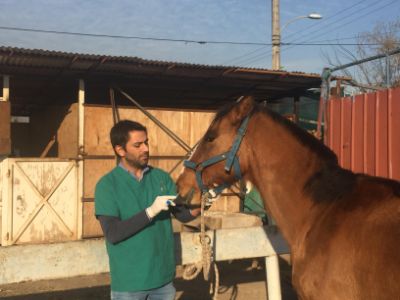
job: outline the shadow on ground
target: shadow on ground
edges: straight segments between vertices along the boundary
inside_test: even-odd
[[[110,291],[109,286],[100,286],[102,287],[82,288],[70,290],[58,291],[47,292],[35,294],[31,294],[25,295],[0,297],[0,299],[25,300],[70,300],[110,300]]]
[[[101,277],[95,278],[81,277],[75,279],[76,283],[71,283],[72,278],[64,281],[66,282],[54,281],[47,281],[41,282],[42,287],[34,286],[35,282],[19,284],[19,286],[12,285],[7,287],[1,287],[0,298],[8,300],[99,300],[109,300],[110,289],[108,282],[108,275],[105,274]],[[266,299],[265,270],[263,259],[255,260],[241,260],[229,262],[220,262],[218,265],[220,272],[220,284],[218,300],[253,300]],[[210,283],[204,281],[202,273],[195,280],[186,281],[179,277],[179,269],[178,272],[178,278],[175,279],[175,284],[177,291],[177,300],[204,300],[213,299],[209,292]],[[284,260],[280,261],[281,268],[282,300],[297,300],[296,295],[291,286],[290,281],[290,267]]]

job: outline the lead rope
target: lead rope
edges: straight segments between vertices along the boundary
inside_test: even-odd
[[[213,253],[211,245],[211,238],[207,235],[205,231],[204,210],[205,204],[209,196],[207,192],[202,196],[201,203],[201,222],[200,241],[202,248],[202,261],[192,264],[185,266],[183,273],[183,279],[188,280],[193,280],[203,269],[204,280],[208,281],[209,279],[210,267],[212,263],[214,267],[214,286],[211,282],[210,287],[210,294],[214,294],[213,296],[213,300],[217,300],[219,287],[219,271],[217,265],[213,259]]]

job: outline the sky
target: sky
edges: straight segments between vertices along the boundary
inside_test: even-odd
[[[6,46],[91,54],[140,57],[146,59],[212,65],[221,65],[271,69],[271,0],[95,0],[0,0],[0,46]],[[280,0],[280,23],[282,28],[281,37],[282,43],[335,43],[357,43],[355,37],[360,33],[371,31],[378,22],[392,22],[400,19],[400,0]],[[283,70],[319,73],[328,63],[326,55],[333,57],[336,46],[330,45],[282,45],[281,62]],[[10,30],[5,28],[28,29],[74,33],[94,34],[103,36],[89,36]],[[320,20],[300,19],[290,22],[295,18],[317,12],[324,17]],[[355,48],[351,45],[345,45],[346,49],[352,52]]]

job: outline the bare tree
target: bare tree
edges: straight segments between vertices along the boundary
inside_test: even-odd
[[[329,65],[334,66],[340,65],[346,62],[364,59],[375,55],[388,53],[388,52],[400,47],[400,19],[394,22],[379,23],[374,27],[372,31],[359,34],[357,38],[357,44],[354,54],[342,46],[337,46],[333,58],[329,56],[325,53],[324,55]],[[343,75],[354,78],[355,82],[363,83],[369,86],[379,88],[386,87],[386,65],[388,62],[390,78],[390,86],[400,86],[400,54],[390,56],[386,59],[379,59],[361,64],[351,69],[346,69],[342,71]]]

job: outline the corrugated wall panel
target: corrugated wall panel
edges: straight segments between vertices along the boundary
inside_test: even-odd
[[[355,172],[359,173],[364,171],[364,118],[363,120],[364,112],[364,95],[356,95],[354,99],[352,107],[351,140],[352,145],[351,152],[351,169]]]
[[[331,147],[338,156],[338,160],[341,161],[341,134],[340,136],[341,130],[341,110],[340,99],[333,99],[331,100],[330,101],[330,110],[331,114],[330,121],[330,127],[331,131],[330,135]],[[339,134],[334,134],[334,133],[338,133]]]
[[[389,90],[388,104],[389,106],[388,128],[389,158],[389,176],[394,179],[400,180],[400,88]]]
[[[377,93],[376,106],[376,129],[375,133],[376,139],[376,158],[375,160],[376,164],[376,168],[375,175],[384,177],[388,177],[388,95],[387,91],[380,91]]]
[[[365,101],[364,106],[364,129],[365,127],[364,136],[364,170],[363,172],[368,174],[375,175],[375,112],[376,94],[366,94],[364,100]]]
[[[341,138],[340,142],[341,146],[340,148],[341,152],[340,158],[341,156],[340,162],[343,167],[348,169],[351,168],[351,152],[352,144],[351,146],[352,114],[352,102],[351,98],[347,97],[340,101],[341,109]]]
[[[348,97],[342,98],[331,98],[328,102],[327,130],[326,134],[325,143],[337,154],[340,164],[345,168],[353,170],[355,172],[362,172],[372,175],[392,178],[400,180],[400,88],[396,88],[368,94],[358,95],[352,98]]]

